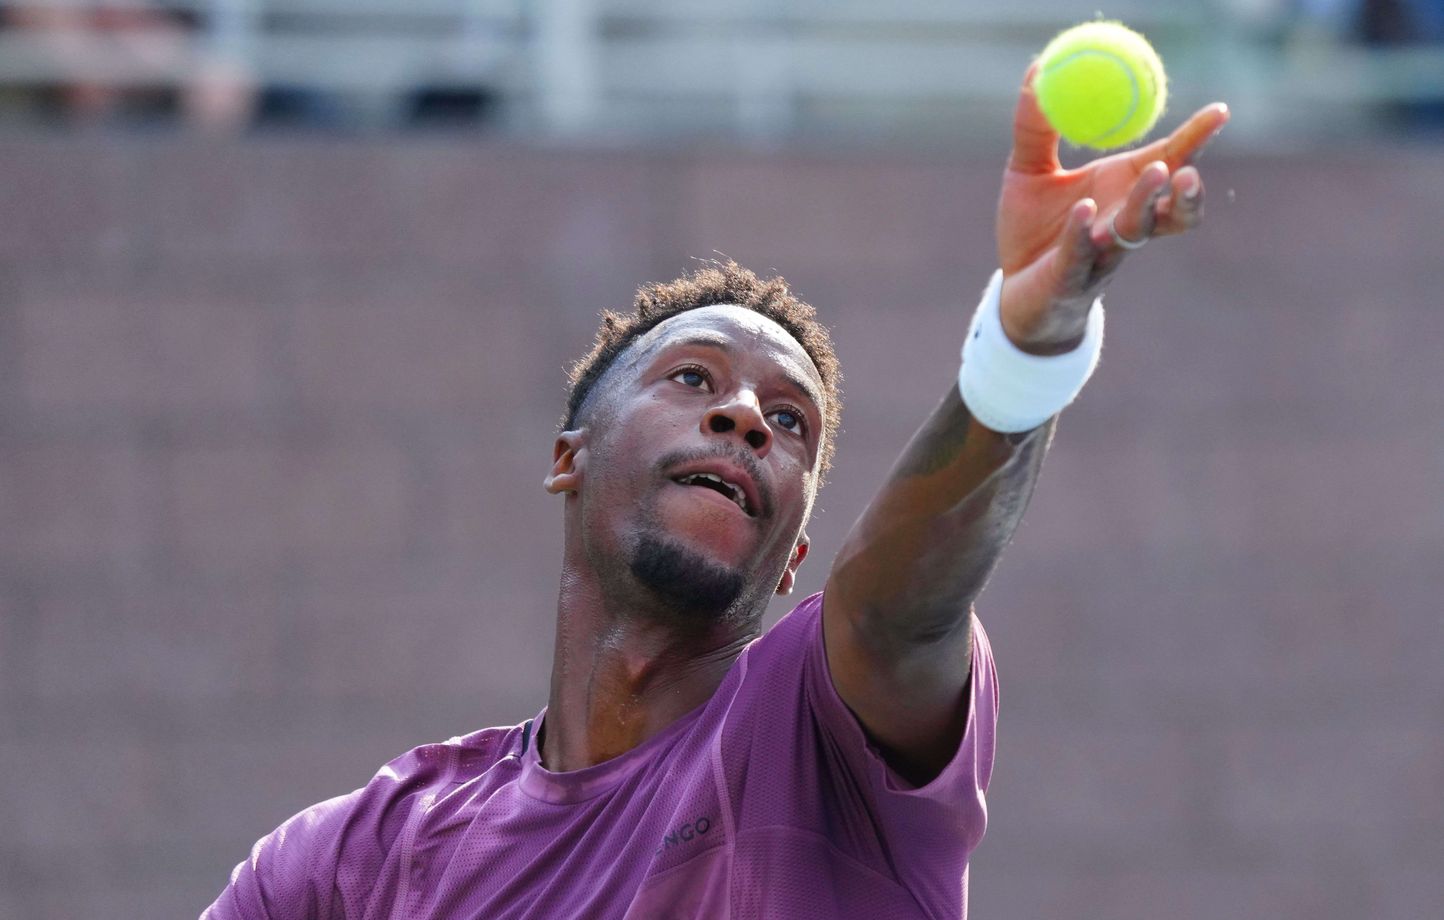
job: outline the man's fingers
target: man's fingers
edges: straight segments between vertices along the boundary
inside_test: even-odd
[[[1086,197],[1073,205],[1060,240],[1055,290],[1064,296],[1075,295],[1085,288],[1093,270],[1096,252],[1092,239],[1092,226],[1098,213],[1096,201]]]
[[[1199,110],[1169,136],[1137,150],[1130,157],[1139,169],[1154,160],[1163,160],[1171,170],[1176,170],[1194,158],[1228,122],[1231,113],[1225,103],[1214,103]]]
[[[1145,167],[1130,192],[1126,201],[1093,228],[1093,241],[1100,249],[1121,248],[1110,232],[1109,224],[1122,239],[1131,242],[1144,241],[1153,234],[1155,223],[1155,208],[1159,199],[1170,187],[1168,166],[1162,161],[1154,161]]]
[[[1203,215],[1203,182],[1198,170],[1192,166],[1185,166],[1174,174],[1169,184],[1170,194],[1160,197],[1155,210],[1154,236],[1162,236],[1180,233],[1193,229],[1201,223]]]
[[[1026,174],[1046,174],[1059,170],[1061,166],[1058,156],[1059,138],[1039,107],[1033,85],[1033,80],[1039,65],[1035,61],[1025,73],[1015,111],[1013,147],[1007,169]]]

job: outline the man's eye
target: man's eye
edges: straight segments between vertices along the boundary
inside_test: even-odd
[[[800,433],[803,428],[803,421],[800,415],[793,411],[788,409],[779,409],[774,414],[778,425],[789,432]]]
[[[672,374],[671,379],[677,380],[690,387],[704,387],[708,382],[708,376],[699,368],[689,367],[680,369]]]

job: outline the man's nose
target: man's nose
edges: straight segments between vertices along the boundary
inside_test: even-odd
[[[765,457],[770,449],[773,438],[755,394],[748,390],[742,390],[731,395],[728,399],[710,408],[703,417],[702,428],[704,433],[725,434],[736,432],[759,457]]]

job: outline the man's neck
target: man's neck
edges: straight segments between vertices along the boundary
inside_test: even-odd
[[[550,696],[539,750],[545,767],[557,773],[575,770],[607,761],[645,742],[710,698],[743,648],[757,635],[758,627],[745,628],[733,625],[710,631],[690,631],[666,624],[666,618],[637,612],[638,597],[625,601],[605,598],[596,580],[568,572],[562,579]]]

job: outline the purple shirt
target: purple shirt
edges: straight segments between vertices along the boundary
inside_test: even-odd
[[[388,764],[363,788],[304,810],[258,843],[202,920],[390,920],[551,918],[957,918],[966,916],[967,858],[984,833],[997,704],[995,672],[987,638],[974,618],[969,717],[960,746],[943,772],[926,786],[913,788],[885,765],[834,688],[826,661],[821,624],[822,595],[815,593],[741,653],[710,700],[644,743],[612,760],[576,771],[555,774],[540,765],[534,738],[546,711],[521,726],[489,729],[414,749]]]

